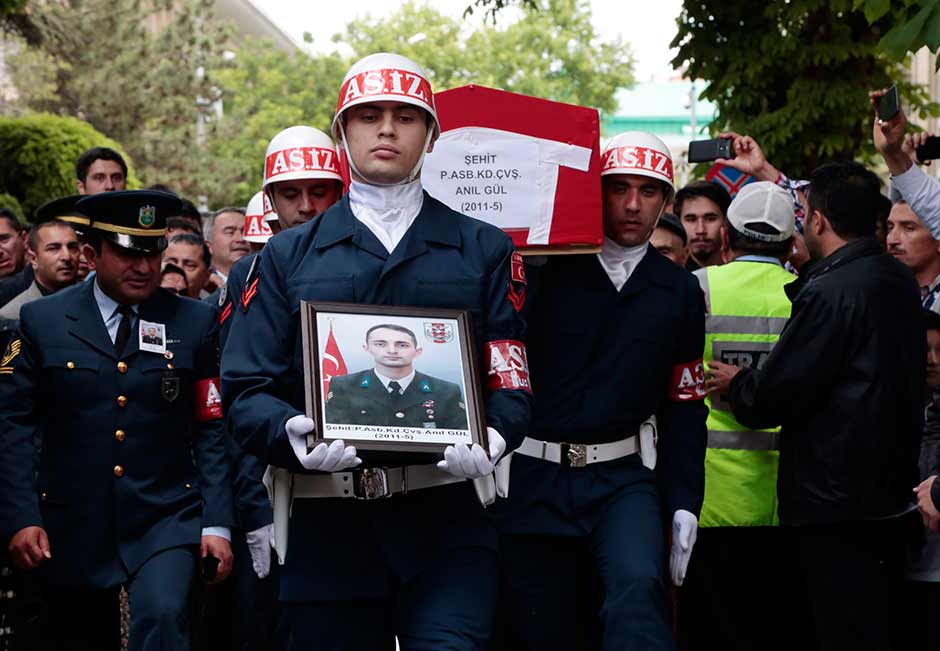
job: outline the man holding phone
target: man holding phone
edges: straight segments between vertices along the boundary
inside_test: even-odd
[[[908,137],[905,142],[905,133],[907,122],[904,111],[899,105],[892,118],[883,105],[886,100],[890,105],[890,89],[871,92],[869,96],[875,115],[873,126],[873,139],[876,150],[883,156],[891,175],[892,192],[896,191],[909,204],[911,208],[929,230],[935,239],[940,239],[940,182],[930,177],[915,165],[911,154],[915,152],[915,145],[925,143],[920,137]]]

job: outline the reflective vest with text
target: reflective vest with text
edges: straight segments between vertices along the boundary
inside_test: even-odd
[[[703,358],[706,366],[714,359],[737,366],[760,369],[780,335],[791,311],[791,304],[783,288],[796,278],[777,263],[737,260],[722,266],[710,266],[695,272],[706,298],[706,338]],[[708,442],[705,465],[705,497],[699,524],[704,527],[731,526],[774,526],[778,524],[776,490],[779,448],[779,428],[767,430],[751,430],[741,425],[734,417],[724,395],[716,398],[710,396],[705,400],[710,412],[707,420]]]

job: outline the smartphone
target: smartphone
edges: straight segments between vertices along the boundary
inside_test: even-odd
[[[932,136],[927,138],[923,144],[916,148],[916,157],[919,162],[924,162],[940,158],[940,137],[936,136]]]
[[[899,93],[896,85],[892,85],[878,101],[878,116],[880,120],[886,122],[897,116],[900,110]]]
[[[731,139],[727,138],[712,139],[690,142],[688,150],[688,162],[692,163],[712,161],[718,159],[733,159],[735,155]]]
[[[218,568],[220,564],[220,560],[212,555],[208,555],[202,559],[201,568],[202,577],[206,582],[210,582],[214,580],[218,573]]]

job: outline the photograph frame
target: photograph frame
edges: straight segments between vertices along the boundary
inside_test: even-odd
[[[479,374],[480,362],[476,345],[470,311],[452,309],[311,301],[301,301],[300,310],[306,416],[315,422],[315,430],[308,437],[308,450],[322,442],[328,443],[339,438],[363,451],[434,453],[443,454],[444,449],[453,443],[448,442],[406,441],[376,441],[342,437],[325,437],[321,434],[326,430],[325,405],[321,389],[323,381],[320,356],[321,334],[317,316],[321,313],[344,315],[372,316],[386,320],[398,318],[442,319],[456,321],[458,331],[454,334],[459,346],[464,393],[463,397],[472,443],[479,444],[488,451],[488,445],[481,379]]]

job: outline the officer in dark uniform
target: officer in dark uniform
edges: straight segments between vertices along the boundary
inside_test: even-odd
[[[37,570],[45,585],[50,617],[49,649],[96,650],[120,648],[118,593],[123,584],[130,598],[130,650],[189,649],[189,596],[201,559],[219,559],[216,581],[224,578],[232,567],[228,528],[233,524],[230,468],[223,437],[218,375],[217,327],[213,309],[158,288],[161,251],[165,248],[165,218],[179,211],[179,199],[163,192],[131,191],[91,195],[78,208],[92,219],[86,255],[97,264],[96,278],[24,306],[18,337],[9,345],[0,365],[0,524],[17,566]],[[167,337],[165,354],[139,350],[141,323],[163,324]]]
[[[503,648],[511,651],[589,649],[650,651],[675,648],[666,603],[664,521],[673,523],[671,570],[674,583],[681,584],[690,555],[704,493],[705,418],[702,355],[704,343],[704,297],[693,277],[653,249],[648,240],[673,191],[672,160],[664,144],[650,134],[631,132],[614,137],[603,155],[604,243],[598,256],[558,256],[539,268],[530,268],[533,288],[527,307],[529,354],[535,398],[531,432],[513,456],[509,496],[494,507],[501,533]],[[644,423],[653,414],[658,420],[658,464],[650,426]],[[594,608],[584,620],[586,605]]]
[[[340,441],[307,449],[306,438],[314,423],[304,416],[303,362],[298,313],[301,300],[471,309],[480,360],[490,360],[492,351],[522,355],[523,323],[510,298],[523,288],[512,282],[513,247],[508,237],[495,228],[456,213],[424,193],[418,180],[423,154],[440,131],[426,74],[413,62],[393,54],[367,56],[349,71],[340,101],[333,131],[344,143],[354,171],[349,194],[319,218],[274,236],[259,256],[257,287],[244,309],[235,311],[223,362],[223,395],[233,436],[269,463],[293,471],[291,516],[288,542],[281,578],[281,595],[289,621],[292,649],[393,649],[396,635],[402,650],[482,649],[490,635],[495,604],[497,577],[495,530],[485,517],[470,478],[486,478],[505,448],[516,446],[527,429],[530,396],[526,369],[491,368],[485,405],[491,448],[452,446],[441,456],[358,451]],[[407,96],[361,84],[362,75],[390,80],[407,72],[417,95]]]
[[[414,359],[423,352],[413,331],[397,324],[378,324],[367,330],[365,349],[375,358],[375,368],[331,378],[326,401],[326,420],[331,423],[426,428],[469,429],[468,421],[460,387],[456,384],[421,373],[414,369]]]

